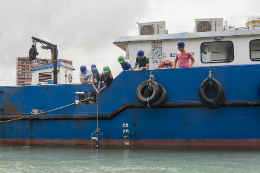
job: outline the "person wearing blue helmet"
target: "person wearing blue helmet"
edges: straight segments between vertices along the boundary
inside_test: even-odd
[[[97,65],[93,64],[91,66],[91,72],[93,68],[96,68],[96,66]]]
[[[93,68],[92,70],[92,74],[93,74],[90,78],[90,82],[97,93],[99,93],[99,91],[95,85],[95,84],[99,83],[100,79],[100,74],[99,76],[98,69],[97,68]]]
[[[184,47],[185,45],[186,44],[182,41],[179,41],[177,45],[178,49],[180,52],[179,51],[176,55],[176,59],[175,57],[174,63],[172,67],[172,69],[176,69],[175,68],[178,61],[178,67],[189,67],[189,69],[191,69],[193,64],[194,64],[195,60],[193,56],[190,52],[185,51]],[[191,63],[189,65],[189,59],[191,59]]]
[[[96,92],[89,92],[88,97],[88,103],[91,104],[95,104],[96,102],[96,93],[99,93],[99,91],[95,85],[96,83],[97,85],[100,80],[100,76],[98,72],[98,69],[93,66],[94,65],[90,66],[95,68],[92,68],[92,76],[90,78],[90,83],[91,83],[93,88],[94,88]]]
[[[131,71],[131,70],[136,68],[139,63],[139,67],[138,71],[144,70],[145,69],[149,69],[149,60],[145,55],[144,57],[144,52],[143,50],[139,50],[137,54],[137,56],[135,64],[133,68],[128,70]]]
[[[81,73],[79,74],[80,78],[80,82],[83,84],[86,83],[90,83],[90,78],[92,75],[91,71],[89,69],[88,71],[85,65],[84,65],[80,67],[80,71]],[[89,93],[88,92],[84,92],[85,99],[89,97]],[[85,100],[85,103],[89,103],[88,100]]]
[[[80,69],[81,73],[79,74],[81,83],[89,83],[90,82],[90,78],[92,74],[90,70],[87,70],[86,66],[84,65],[80,67]]]

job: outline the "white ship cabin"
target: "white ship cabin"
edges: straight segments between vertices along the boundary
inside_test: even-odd
[[[53,63],[48,64],[40,66],[34,67],[29,71],[32,71],[32,81],[31,85],[40,85],[49,84],[53,84],[54,77],[53,76]],[[67,84],[72,83],[73,70],[75,70],[73,66],[70,64],[64,62],[58,61],[57,64],[57,68],[58,72],[57,77],[57,83],[60,84]]]
[[[130,36],[120,37],[113,43],[126,52],[125,59],[133,66],[135,62],[138,50],[142,50],[145,52],[145,56],[149,58],[150,62],[150,69],[158,68],[159,63],[165,60],[174,61],[175,57],[178,52],[177,43],[180,41],[184,41],[185,45],[185,50],[192,53],[195,59],[195,62],[193,66],[203,66],[226,65],[251,64],[260,63],[260,13],[258,14],[254,14],[249,17],[245,27],[236,28],[232,26],[227,26],[227,22],[224,23],[222,18],[200,19],[196,19],[194,32],[190,33],[176,33],[168,34],[166,27],[165,22],[138,23],[139,27],[139,36]]]

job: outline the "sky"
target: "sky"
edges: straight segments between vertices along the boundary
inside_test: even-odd
[[[0,66],[0,86],[9,86],[16,85],[16,57],[27,57],[32,43],[31,37],[34,36],[57,45],[59,53],[59,58],[73,61],[73,65],[75,69],[73,73],[73,83],[80,83],[79,76],[81,65],[85,65],[90,69],[91,64],[96,64],[100,73],[107,64],[110,68],[114,77],[118,75],[122,70],[117,58],[121,55],[125,56],[125,52],[112,43],[120,36],[135,36],[139,35],[137,22],[141,23],[157,21],[165,21],[168,33],[189,32],[193,32],[195,25],[195,19],[204,18],[222,18],[230,25],[237,27],[244,27],[249,15],[253,13],[260,13],[259,7],[260,0],[184,0],[180,1],[172,0],[0,0],[0,57],[1,61]],[[50,59],[51,55],[50,51],[41,49],[39,42],[38,45],[39,58],[45,58]]]

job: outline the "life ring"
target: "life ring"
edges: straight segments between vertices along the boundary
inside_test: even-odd
[[[166,65],[170,65],[172,67],[174,63],[174,62],[169,60],[165,60],[163,61],[159,64],[158,68],[162,68]]]
[[[153,93],[147,98],[143,96],[143,94],[146,88],[148,88],[148,80],[143,82],[138,86],[138,87],[136,91],[136,95],[138,100],[142,103],[144,104],[151,103],[155,102],[158,97],[160,93],[159,86],[157,82],[151,80],[151,86]]]
[[[206,78],[201,84],[199,88],[199,96],[202,104],[206,107],[211,109],[215,109],[219,107],[224,103],[225,99],[225,93],[223,87],[220,82],[213,78]],[[210,89],[213,89],[213,91],[216,91],[216,96],[215,94],[214,98],[208,98],[207,93]],[[209,83],[211,83],[212,81],[212,84]],[[210,81],[211,79],[211,82]]]
[[[166,101],[167,99],[167,92],[165,88],[160,84],[159,83],[160,91],[160,98],[156,101],[149,106],[156,108],[161,107],[162,107]],[[152,93],[148,87],[147,87],[144,92],[144,97],[146,97],[146,98],[150,96]]]

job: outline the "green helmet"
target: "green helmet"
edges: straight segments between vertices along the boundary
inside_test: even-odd
[[[118,62],[121,63],[123,62],[125,58],[123,57],[125,56],[119,56],[118,58]]]
[[[104,74],[105,73],[108,73],[110,70],[111,69],[107,66],[106,65],[103,69]]]

